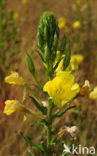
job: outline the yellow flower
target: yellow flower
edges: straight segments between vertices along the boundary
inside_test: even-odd
[[[5,78],[5,82],[9,84],[20,85],[24,85],[25,83],[25,82],[21,76],[20,78],[20,75],[16,72],[11,72],[11,75],[10,75],[6,77]]]
[[[53,98],[54,103],[59,107],[65,106],[63,105],[70,100],[71,100],[78,94],[79,90],[79,85],[76,83],[74,83],[74,77],[70,72],[66,72],[62,71],[57,73],[55,78],[52,80],[47,82],[44,87],[43,90],[46,92],[48,92],[49,96]]]
[[[82,7],[82,11],[83,11],[88,8],[88,4],[86,2]]]
[[[83,56],[78,54],[76,55],[71,56],[70,64],[67,68],[66,71],[70,71],[70,70],[74,71],[78,69],[79,65],[83,60]],[[65,56],[65,55],[62,56],[63,58],[59,64],[56,70],[56,72],[64,70],[63,69],[63,64]],[[56,58],[53,65],[55,65],[57,62],[60,55],[60,51],[57,51],[56,56]]]
[[[13,17],[13,19],[16,19],[14,20],[18,19],[19,15],[17,12],[14,12]]]
[[[91,93],[90,91],[89,98],[93,100],[97,100],[97,85]]]
[[[22,0],[22,4],[27,4],[28,2],[28,0]]]
[[[77,9],[77,8],[76,4],[72,4],[72,8],[75,12]]]
[[[4,113],[7,115],[11,115],[13,112],[17,111],[21,112],[25,112],[26,110],[25,106],[21,104],[18,100],[6,100],[5,103]]]
[[[80,22],[79,21],[75,21],[73,24],[73,28],[75,29],[79,29],[81,26]]]
[[[81,0],[76,0],[76,2],[79,6],[81,4]]]
[[[63,29],[66,24],[66,20],[62,17],[61,16],[58,20],[58,25],[61,30],[62,27]]]
[[[78,54],[71,56],[71,58],[70,63],[72,71],[74,71],[78,69],[79,65],[83,60],[83,56],[79,54]]]
[[[16,111],[21,112],[25,113],[24,114],[24,122],[26,119],[26,115],[25,114],[27,113],[33,115],[35,118],[40,119],[44,117],[42,115],[37,113],[38,112],[33,111],[26,107],[17,100],[7,100],[5,101],[4,114],[9,115],[10,115]]]

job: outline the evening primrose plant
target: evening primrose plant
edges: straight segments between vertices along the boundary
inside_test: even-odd
[[[37,122],[32,125],[32,127],[37,126],[43,126],[45,133],[43,137],[43,138],[38,145],[35,144],[29,136],[22,133],[21,134],[25,140],[34,150],[38,150],[40,156],[40,152],[43,155],[48,156],[52,155],[53,156],[61,155],[63,156],[62,152],[58,151],[56,147],[60,146],[60,142],[62,145],[63,141],[61,138],[62,134],[66,132],[70,133],[70,135],[76,137],[75,135],[79,132],[76,126],[71,127],[71,128],[67,126],[62,128],[61,130],[56,130],[53,126],[54,121],[58,118],[61,118],[65,113],[71,109],[76,108],[74,107],[76,106],[72,105],[72,101],[76,98],[80,96],[80,89],[81,91],[79,84],[74,81],[74,76],[72,72],[73,71],[72,66],[73,62],[75,62],[79,64],[82,60],[83,59],[79,55],[74,58],[71,56],[71,52],[70,47],[67,41],[66,42],[66,37],[64,33],[60,46],[58,45],[59,41],[59,29],[58,24],[55,17],[52,13],[46,12],[44,12],[41,18],[39,23],[37,36],[38,38],[38,48],[39,48],[37,52],[39,55],[45,67],[45,70],[47,81],[43,86],[40,83],[37,79],[37,77],[35,67],[31,57],[29,54],[26,54],[26,58],[29,71],[32,75],[33,79],[35,82],[35,87],[40,90],[39,91],[43,93],[46,99],[45,101],[39,101],[35,93],[17,72],[11,72],[11,74],[5,78],[5,82],[9,84],[18,85],[24,88],[24,92],[23,96],[22,101],[14,100],[6,100],[5,103],[5,107],[4,112],[6,115],[10,115],[16,111],[21,112],[22,112],[24,116],[24,120],[27,114],[31,114],[33,120],[33,117],[37,118]],[[31,98],[33,104],[32,105],[32,109],[27,108],[24,104],[24,100],[26,99],[26,94],[27,90],[31,94],[29,98]],[[34,104],[39,111],[40,112],[35,112],[33,109]],[[34,156],[35,156],[35,154],[29,151],[27,155]],[[84,87],[83,86],[82,93],[84,89]],[[61,62],[61,66],[60,68],[60,64]]]

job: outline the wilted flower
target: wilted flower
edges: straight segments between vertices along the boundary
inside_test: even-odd
[[[48,106],[48,102],[46,101],[42,101],[43,106],[46,107]]]
[[[85,82],[83,86],[80,90],[80,95],[84,95],[88,93],[89,92],[90,84],[88,80],[85,80]]]
[[[17,111],[22,112],[26,112],[27,111],[24,105],[23,105],[17,100],[6,100],[5,103],[4,113],[7,115],[11,115],[13,112]]]
[[[64,17],[60,17],[58,20],[58,25],[61,30],[62,27],[63,29],[66,24],[66,19],[65,21]]]
[[[73,126],[71,127],[67,127],[66,130],[75,140],[78,134],[79,130],[77,126]]]
[[[79,85],[76,83],[74,83],[74,76],[69,72],[62,71],[57,73],[56,72],[56,77],[52,80],[47,82],[44,87],[43,90],[46,92],[48,92],[49,96],[52,97],[54,102],[58,107],[62,107],[64,104],[70,100],[71,100],[78,94],[79,90]]]
[[[97,100],[97,85],[91,93],[90,91],[89,98],[93,100]]]
[[[85,82],[83,86],[83,87],[87,87],[90,88],[90,84],[89,80],[85,80]]]
[[[9,84],[20,85],[21,85],[21,86],[25,84],[25,82],[21,76],[16,72],[11,72],[11,75],[10,75],[6,77],[5,78],[5,82]]]
[[[80,21],[75,21],[73,24],[73,28],[75,29],[79,29],[81,26]]]
[[[58,138],[62,137],[66,132],[70,134],[74,140],[75,139],[76,139],[79,131],[78,128],[79,127],[73,126],[71,127],[65,126],[63,128],[62,127],[58,133]]]

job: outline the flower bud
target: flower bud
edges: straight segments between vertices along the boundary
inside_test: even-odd
[[[51,59],[51,57],[52,53],[56,51],[58,43],[59,34],[59,30],[58,25],[55,18],[53,14],[48,12],[44,12],[41,18],[38,29],[38,36],[37,34],[38,40],[38,46],[40,50],[41,50],[44,55],[45,61],[49,61],[47,60]]]

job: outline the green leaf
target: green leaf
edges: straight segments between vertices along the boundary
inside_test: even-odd
[[[70,63],[71,56],[71,52],[69,48],[68,48],[66,52],[65,58],[63,64],[63,71],[66,70],[66,69]]]
[[[62,39],[62,42],[60,48],[60,54],[62,55],[64,53],[66,46],[66,38],[65,33]]]
[[[50,142],[51,147],[52,146],[55,146],[57,142],[56,141],[56,136],[54,136]]]
[[[29,144],[33,149],[38,150],[43,153],[43,150],[41,145],[37,145],[33,143],[30,137],[21,132],[21,136],[23,137],[27,144]]]
[[[35,156],[35,154],[31,152],[27,152],[28,155],[31,156]]]
[[[43,149],[45,154],[47,155],[48,151],[47,152],[47,147],[44,141],[41,141],[41,145]]]
[[[62,57],[60,58],[59,59],[55,65],[52,70],[52,73],[56,70],[59,64],[63,58]]]
[[[45,62],[45,59],[43,53],[41,53],[38,51],[37,51],[39,55],[43,62]]]
[[[26,57],[28,68],[33,77],[35,77],[35,69],[34,64],[29,54],[26,53]]]
[[[45,115],[47,114],[47,110],[46,107],[44,107],[34,96],[32,97],[31,95],[30,97],[35,105],[38,109],[39,110]]]
[[[47,64],[48,64],[49,60],[50,52],[50,50],[47,44],[46,43],[44,50],[44,57]]]
[[[69,107],[63,111],[61,112],[57,110],[53,116],[51,117],[54,119],[58,117],[62,117],[68,110],[75,108],[75,106],[71,106]]]
[[[53,42],[53,46],[52,44],[53,48],[53,51],[56,51],[57,50],[58,42],[58,38],[59,40],[58,35],[55,31]]]
[[[30,126],[32,127],[36,125],[36,126],[40,125],[43,126],[47,126],[48,124],[48,123],[45,119],[41,119],[43,120],[37,122]]]

